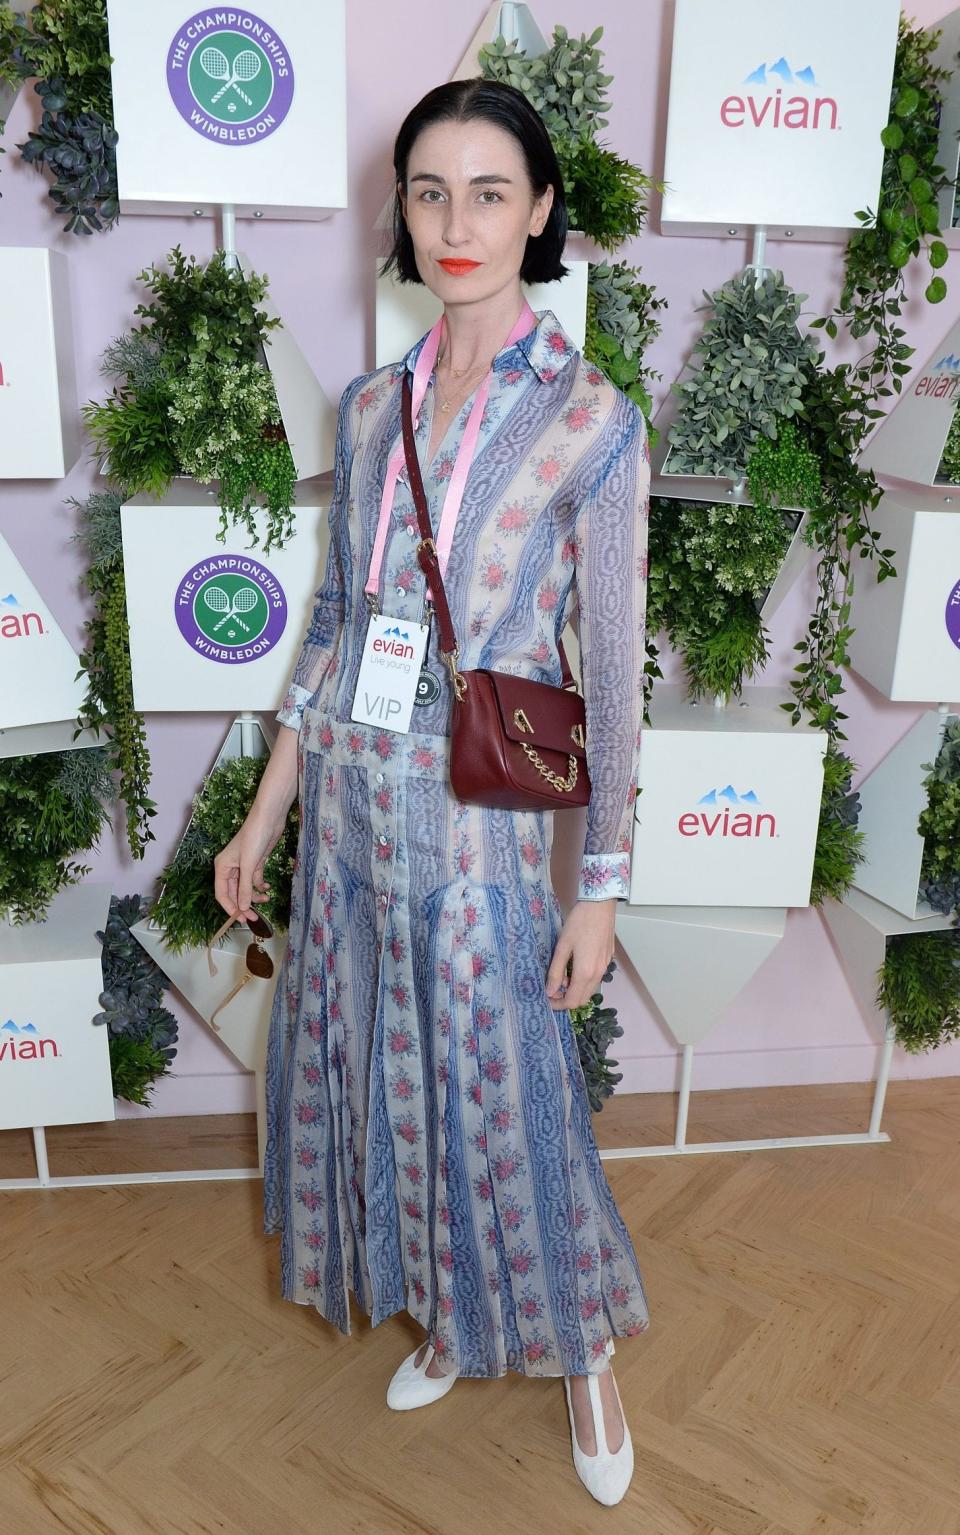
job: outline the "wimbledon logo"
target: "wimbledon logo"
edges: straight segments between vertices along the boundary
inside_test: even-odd
[[[273,649],[285,629],[287,614],[286,594],[274,574],[257,561],[243,555],[217,555],[198,563],[185,574],[178,586],[174,609],[178,630],[192,650],[208,659],[225,664],[241,664],[257,659]]]
[[[213,9],[195,13],[176,34],[167,53],[166,76],[171,96],[183,119],[201,136],[228,145],[245,145],[261,140],[276,131],[287,115],[293,99],[294,79],[288,52],[277,34],[252,12],[240,9]]]
[[[769,66],[763,62],[744,79],[743,85],[748,88],[743,94],[730,94],[720,104],[720,121],[723,126],[733,128],[749,127],[792,130],[828,128],[832,130],[838,128],[836,100],[828,96],[795,94],[785,97],[783,89],[798,85],[805,90],[818,85],[813,70],[809,65],[796,72],[792,71],[786,59],[782,56]]]

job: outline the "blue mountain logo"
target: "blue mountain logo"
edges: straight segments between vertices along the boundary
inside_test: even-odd
[[[721,803],[757,805],[761,803],[755,791],[751,789],[739,796],[731,784],[721,789],[712,789],[701,797],[697,803],[712,805]]]
[[[409,639],[409,631],[402,631],[399,626],[395,626],[386,630],[384,634],[397,636],[405,640]]]
[[[0,606],[15,608],[19,608],[23,606],[12,592],[0,600]]]
[[[6,1023],[0,1028],[0,1032],[4,1031],[8,1031],[19,1034],[29,1034],[38,1035],[38,1030],[31,1022],[21,1027],[16,1024],[12,1019],[8,1019]]]
[[[805,86],[814,86],[818,84],[812,67],[808,65],[797,71],[792,71],[786,59],[782,56],[769,66],[762,63],[746,77],[743,83],[757,85],[778,84],[799,84]]]
[[[960,359],[953,354],[949,353],[944,355],[941,359],[934,364],[934,371],[960,371]]]

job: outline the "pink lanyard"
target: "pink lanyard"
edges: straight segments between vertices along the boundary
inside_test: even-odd
[[[478,390],[460,445],[444,501],[439,530],[435,538],[440,574],[444,575],[467,478],[479,437],[481,422],[493,375],[492,367]],[[389,461],[384,481],[379,518],[365,593],[376,596],[395,492],[396,483],[405,461],[402,436]],[[445,318],[442,314],[428,334],[419,354],[414,374],[412,397],[412,417],[415,430],[419,417],[419,412],[437,356]],[[527,300],[504,345],[508,347],[528,333],[538,319]],[[432,591],[427,586],[427,599],[432,600]]]

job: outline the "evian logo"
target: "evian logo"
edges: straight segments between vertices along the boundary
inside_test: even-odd
[[[377,653],[383,653],[407,659],[413,659],[415,653],[413,645],[409,643],[409,632],[400,630],[398,625],[384,631],[384,636],[375,637],[372,644],[372,650]],[[390,640],[385,636],[391,636]]]
[[[47,634],[42,618],[38,613],[25,610],[12,591],[0,600],[0,639],[20,639]]]
[[[761,64],[746,77],[742,85],[748,89],[725,97],[720,104],[720,122],[727,128],[762,128],[792,130],[838,129],[838,105],[834,98],[811,93],[818,85],[812,67],[808,65],[796,72],[792,71],[786,59],[782,56],[771,65]],[[786,93],[799,86],[803,92]]]
[[[945,398],[952,399],[957,393],[960,386],[960,359],[950,352],[934,363],[930,371],[922,375],[915,387],[915,394],[921,397],[941,399]]]
[[[43,1038],[32,1022],[19,1027],[11,1018],[0,1029],[0,1063],[58,1057],[60,1053],[56,1041],[51,1038]]]
[[[678,822],[678,831],[685,837],[773,837],[777,835],[775,817],[768,812],[757,812],[760,800],[753,789],[739,795],[729,783],[720,790],[712,789],[700,798],[697,811],[681,813]],[[749,808],[735,810],[736,805]]]

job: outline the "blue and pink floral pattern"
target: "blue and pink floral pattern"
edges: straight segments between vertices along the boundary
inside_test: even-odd
[[[349,719],[368,613],[363,597],[387,456],[399,437],[400,379],[415,363],[423,337],[402,361],[353,380],[341,399],[328,557],[311,624],[279,720],[297,731],[303,821],[294,879],[288,946],[275,1000],[268,1047],[264,1227],[281,1235],[282,1293],[350,1333],[350,1295],[375,1324],[403,1309],[421,1321],[443,1362],[467,1376],[591,1374],[605,1366],[607,1339],[646,1331],[649,1313],[638,1260],[599,1159],[570,1011],[550,1007],[544,982],[563,919],[549,876],[554,813],[500,811],[459,802],[449,784],[450,681],[432,624],[426,662],[442,685],[437,701],[414,709],[409,733],[398,734]],[[463,669],[483,665],[558,683],[557,638],[571,615],[578,614],[591,791],[579,885],[581,899],[626,899],[639,752],[646,587],[649,456],[644,417],[579,351],[548,309],[528,335],[500,353],[445,578]],[[425,581],[413,554],[417,519],[404,473],[385,554],[380,607],[404,619],[422,616]],[[434,528],[471,402],[452,421],[429,467],[425,462],[435,395],[432,378],[416,432]]]

